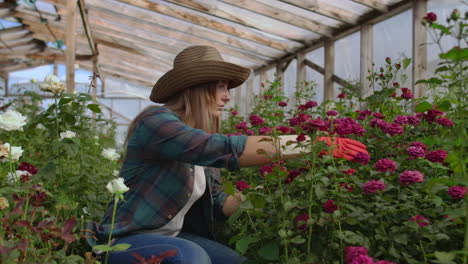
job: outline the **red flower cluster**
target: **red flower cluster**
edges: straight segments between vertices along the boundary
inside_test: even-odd
[[[429,12],[429,14],[428,12],[424,18],[425,21],[429,23],[433,23],[433,22],[437,21],[437,15],[435,13],[431,12]]]
[[[308,223],[309,218],[308,214],[301,214],[296,217],[294,222],[296,227],[301,230],[306,230],[307,226],[307,221]]]
[[[249,189],[250,187],[250,185],[245,181],[241,181],[243,180],[239,181],[235,184],[235,185],[238,190],[242,192],[245,189]]]
[[[338,205],[335,204],[335,200],[330,200],[326,201],[323,205],[323,210],[328,213],[332,213],[336,211],[337,209],[338,211]]]
[[[363,247],[358,247],[350,246],[345,249],[345,260],[347,264],[396,264],[396,263],[386,260],[377,260],[377,262],[374,262],[373,258],[369,257],[367,248]]]
[[[383,181],[379,180],[371,180],[367,182],[362,186],[363,193],[368,194],[376,193],[379,191],[384,191],[386,187],[386,186]]]
[[[437,163],[444,163],[445,159],[447,156],[448,155],[446,151],[442,150],[438,150],[434,151],[429,151],[425,156],[426,159],[432,162]]]
[[[414,215],[416,216],[412,216],[409,221],[414,222],[415,222],[421,227],[428,226],[430,223],[427,221],[428,219],[421,215]]]
[[[402,93],[401,98],[404,99],[413,99],[414,97],[414,95],[410,89],[406,88],[401,88]]]
[[[390,159],[381,159],[375,163],[375,169],[380,172],[384,173],[388,171],[390,172],[394,172],[397,167],[396,162]]]
[[[457,185],[458,186],[453,186],[448,189],[448,194],[451,198],[456,199],[462,199],[464,198],[467,191],[466,187]]]
[[[416,170],[415,171],[405,170],[404,172],[400,174],[399,179],[400,183],[404,185],[409,185],[407,184],[414,183],[423,182],[424,180],[424,175],[420,172]]]
[[[24,162],[22,162],[18,167],[17,169],[20,170],[29,172],[32,175],[37,174],[38,171],[36,167],[28,163]]]
[[[361,152],[359,152],[354,155],[352,162],[357,163],[359,163],[365,165],[369,162],[370,158],[370,157],[367,153]]]
[[[264,120],[259,116],[255,114],[251,114],[253,115],[250,115],[249,119],[252,125],[257,126],[262,125],[264,122]]]

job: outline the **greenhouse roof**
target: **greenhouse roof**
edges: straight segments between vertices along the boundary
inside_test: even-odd
[[[335,40],[359,30],[361,25],[372,24],[411,8],[413,1],[407,0],[221,0],[81,0],[75,1],[61,0],[21,1],[5,0],[0,2],[0,18],[21,23],[19,25],[0,30],[1,47],[0,52],[0,76],[4,76],[10,72],[56,62],[66,62],[66,45],[74,32],[76,51],[75,64],[84,69],[97,72],[103,77],[109,76],[133,82],[146,87],[151,87],[162,74],[172,68],[172,62],[176,54],[186,47],[192,45],[210,45],[215,47],[222,53],[225,60],[251,68],[257,71],[264,70],[281,63],[284,67],[300,52],[307,52],[323,45],[325,39]],[[93,69],[93,61],[97,63]]]

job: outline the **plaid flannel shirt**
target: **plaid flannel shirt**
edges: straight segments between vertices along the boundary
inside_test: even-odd
[[[120,172],[130,190],[124,194],[125,200],[119,202],[116,213],[113,236],[119,237],[142,231],[158,229],[170,221],[183,207],[189,199],[192,193],[194,177],[193,165],[206,166],[205,175],[207,179],[207,190],[194,207],[200,207],[205,220],[212,222],[203,224],[200,219],[187,219],[187,216],[194,216],[193,212],[188,213],[184,222],[190,221],[196,230],[198,225],[208,225],[212,226],[213,216],[223,217],[222,207],[227,196],[222,190],[219,177],[219,168],[226,168],[232,171],[239,169],[239,157],[244,149],[247,136],[228,136],[220,134],[209,134],[201,130],[192,128],[184,124],[177,115],[165,107],[153,107],[148,110],[150,115],[139,122],[129,140],[127,148],[127,153]],[[99,240],[107,239],[111,225],[113,206],[112,201],[99,226],[94,227]]]

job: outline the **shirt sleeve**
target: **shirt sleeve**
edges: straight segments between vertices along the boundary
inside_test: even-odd
[[[223,209],[224,204],[226,200],[229,195],[223,191],[223,186],[221,182],[221,178],[219,169],[213,169],[212,175],[213,181],[212,189],[213,205],[213,213],[214,217],[218,220],[227,220],[229,217],[224,214]]]
[[[228,136],[221,134],[209,134],[202,130],[193,128],[184,124],[174,113],[167,111],[156,111],[154,114],[142,120],[136,130],[134,137],[139,144],[138,144],[144,159],[173,160],[203,166],[222,168],[226,168],[231,171],[239,170],[239,157],[244,150],[247,138],[245,135],[233,136]]]

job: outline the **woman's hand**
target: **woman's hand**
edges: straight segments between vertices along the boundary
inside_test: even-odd
[[[316,141],[322,141],[332,148],[333,156],[339,158],[344,158],[351,161],[356,153],[360,152],[368,154],[367,150],[365,145],[358,141],[352,139],[336,137],[319,137]]]

